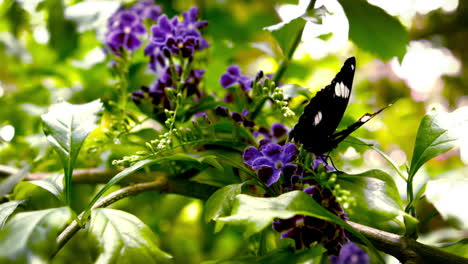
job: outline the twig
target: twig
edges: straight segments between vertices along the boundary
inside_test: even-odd
[[[122,199],[126,197],[136,195],[143,192],[154,191],[161,191],[165,188],[167,188],[167,180],[161,177],[152,182],[136,184],[119,190],[112,193],[99,200],[93,207],[93,209],[105,207]],[[67,226],[57,238],[57,246],[51,257],[52,259],[59,251],[81,228],[77,221],[75,219],[72,223]],[[81,213],[78,217],[81,221],[85,219],[81,219],[84,213]]]
[[[372,242],[373,245],[379,250],[395,257],[402,263],[407,264],[413,263],[430,264],[444,263],[457,264],[468,264],[468,259],[447,252],[418,242],[414,239],[394,234],[370,227],[349,221],[347,221],[351,226],[357,230]],[[352,240],[360,241],[356,238],[351,236]]]

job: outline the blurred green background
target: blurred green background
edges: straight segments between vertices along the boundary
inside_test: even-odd
[[[466,1],[396,1],[374,0],[369,2],[382,8],[399,19],[408,31],[410,41],[405,55],[400,59],[378,60],[374,54],[358,47],[348,40],[348,22],[342,7],[335,1],[327,1],[326,6],[330,13],[321,25],[311,24],[307,26],[293,61],[282,80],[283,84],[294,84],[308,89],[312,94],[327,85],[347,57],[355,55],[358,64],[350,103],[341,126],[346,126],[364,114],[393,103],[392,107],[357,131],[352,136],[375,140],[385,152],[403,168],[411,156],[418,125],[423,115],[432,108],[455,111],[468,117],[468,50],[465,45],[468,40],[468,5]],[[34,171],[47,172],[60,171],[61,166],[50,149],[42,132],[40,117],[51,104],[63,99],[73,103],[84,103],[99,98],[105,102],[115,99],[115,79],[108,66],[109,60],[103,50],[102,41],[107,19],[120,5],[119,1],[39,0],[0,0],[0,164],[19,168],[36,160]],[[295,1],[244,0],[240,1],[229,0],[179,1],[156,1],[170,18],[195,5],[200,8],[201,18],[210,22],[203,34],[211,46],[199,56],[198,67],[206,69],[204,84],[206,92],[224,95],[218,80],[228,65],[239,64],[247,75],[254,76],[257,71],[273,72],[279,67],[275,60],[257,47],[273,41],[270,33],[263,28],[291,18],[304,10],[304,2],[299,7]],[[112,207],[133,213],[154,230],[160,239],[160,248],[174,255],[176,263],[199,263],[204,260],[229,257],[251,251],[240,234],[230,227],[215,235],[213,223],[206,224],[202,217],[204,202],[182,196],[153,193],[146,193],[116,203]],[[419,172],[416,182],[432,180],[432,187],[418,213],[425,220],[420,223],[423,241],[430,243],[449,241],[453,237],[460,237],[460,229],[468,230],[467,216],[462,203],[458,207],[445,204],[439,193],[462,197],[463,191],[468,184],[468,140],[466,134],[460,141],[459,147],[431,161]],[[137,144],[120,145],[103,140],[98,133],[88,140],[78,159],[78,168],[108,168],[113,159],[132,154],[143,147]],[[404,198],[405,186],[379,155],[371,150],[362,151],[345,144],[338,149],[339,157],[338,166],[348,173],[356,173],[373,168],[383,169],[394,176]],[[77,255],[84,257],[82,263],[92,262],[94,252],[85,233],[78,233],[54,260],[58,263],[72,263]],[[34,195],[36,201],[28,204],[26,210],[41,209],[60,205],[54,196],[39,188],[27,183],[21,183],[15,188],[14,199],[21,199]],[[143,85],[149,84],[155,77],[146,69],[146,61],[140,50],[130,70],[130,91],[138,90]],[[73,187],[75,208],[84,208],[97,189],[95,185],[80,184]],[[370,32],[365,40],[368,45],[386,46]],[[289,105],[295,109],[305,98],[295,97]],[[376,19],[368,23],[375,23],[378,29],[385,32],[387,28]],[[294,121],[281,120],[292,128]],[[318,1],[316,6],[322,5],[326,1]],[[268,120],[264,122],[271,124],[277,120]],[[462,134],[468,131],[461,128]]]

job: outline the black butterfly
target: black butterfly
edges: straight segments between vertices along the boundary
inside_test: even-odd
[[[298,142],[302,143],[305,149],[317,155],[322,155],[331,151],[342,141],[349,135],[376,115],[381,112],[384,108],[372,114],[366,114],[353,124],[344,130],[334,133],[341,120],[348,104],[352,86],[354,74],[356,67],[356,59],[352,57],[346,60],[340,71],[335,77],[330,84],[317,93],[315,97],[310,100],[298,122],[288,136]]]

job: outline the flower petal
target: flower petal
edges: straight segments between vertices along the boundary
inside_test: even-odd
[[[271,127],[271,131],[274,137],[278,139],[283,137],[287,132],[287,130],[285,126],[283,124],[279,123],[274,123]]]
[[[235,80],[234,76],[228,73],[226,73],[221,76],[220,83],[223,88],[227,88],[230,87],[235,84],[236,78]]]
[[[244,150],[243,157],[244,163],[245,163],[251,166],[253,161],[263,155],[255,148],[253,147],[249,147]]]
[[[282,147],[281,152],[282,150],[282,156],[281,158],[284,163],[287,163],[293,161],[297,156],[299,152],[299,151],[296,145],[292,143],[287,143]]]
[[[271,159],[264,156],[261,156],[253,160],[251,167],[255,170],[259,169],[264,166],[272,167],[273,169],[274,165],[274,164],[272,160]]]

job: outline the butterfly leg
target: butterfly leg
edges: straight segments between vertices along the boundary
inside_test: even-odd
[[[326,171],[334,171],[341,172],[341,171],[337,169],[333,162],[331,158],[328,154],[324,155],[316,155],[315,158],[314,163],[312,168],[315,170],[317,169],[320,164],[322,164],[324,167]],[[327,161],[329,158],[332,165],[332,166],[329,165]]]

